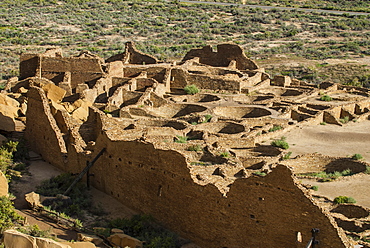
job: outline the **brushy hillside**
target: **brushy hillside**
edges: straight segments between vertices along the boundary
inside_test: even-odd
[[[0,4],[0,77],[5,79],[18,74],[19,55],[23,52],[41,52],[50,47],[62,47],[66,55],[75,54],[83,50],[88,50],[105,58],[122,51],[124,42],[130,40],[136,41],[138,49],[153,55],[164,61],[168,61],[181,58],[191,48],[226,42],[231,42],[241,45],[249,56],[262,62],[280,54],[289,57],[320,60],[331,58],[367,57],[370,53],[370,16],[335,15],[290,11],[272,10],[268,11],[243,7],[200,4],[182,4],[175,1],[170,2],[160,1],[123,1],[119,0],[73,1],[36,0],[32,1],[18,0],[4,0]],[[316,82],[324,79],[313,74],[313,78],[302,78]],[[345,84],[354,81],[353,76],[348,79],[337,79]],[[361,75],[368,73],[366,68],[362,68]]]
[[[272,0],[274,1],[268,0],[204,0],[210,2],[214,2],[237,3],[242,3],[252,5],[261,5],[272,6],[287,7],[306,8],[319,9],[334,10],[349,11],[366,12],[370,12],[370,2],[361,0],[350,0],[352,1],[344,0]]]

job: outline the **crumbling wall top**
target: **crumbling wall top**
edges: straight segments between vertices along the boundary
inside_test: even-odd
[[[199,56],[199,62],[203,64],[220,67],[228,67],[232,61],[236,61],[236,69],[243,70],[254,70],[259,68],[257,64],[252,60],[246,57],[243,50],[240,46],[233,44],[219,44],[215,53],[210,45],[206,46],[200,49],[193,49],[188,52],[185,56],[182,61],[184,62],[188,60],[192,59]]]

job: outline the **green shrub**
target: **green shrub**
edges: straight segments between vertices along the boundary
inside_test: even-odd
[[[41,230],[37,224],[34,225],[26,227],[18,228],[17,230],[25,234],[35,237],[51,238],[52,237],[50,231],[48,230]]]
[[[187,143],[188,138],[189,137],[185,136],[176,135],[176,137],[174,141],[174,142],[179,143]]]
[[[318,186],[315,185],[311,187],[312,190],[317,191],[318,191]]]
[[[363,157],[361,154],[354,154],[352,157],[352,159],[356,160],[360,160],[364,158]]]
[[[208,114],[204,116],[205,118],[203,122],[201,123],[206,123],[210,121],[212,117],[212,115]]]
[[[161,248],[159,247],[167,248],[172,248],[179,247],[178,241],[178,237],[173,233],[165,229],[158,225],[152,217],[148,215],[136,215],[129,219],[120,218],[110,221],[109,226],[111,228],[118,228],[124,231],[125,234],[132,236],[140,240],[145,241],[144,248]]]
[[[186,149],[189,151],[201,151],[202,149],[200,145],[191,145],[193,146],[190,146]]]
[[[223,152],[219,154],[221,155],[220,156],[225,158],[229,158],[230,157],[230,153],[228,152]]]
[[[290,158],[290,157],[292,153],[293,152],[289,152],[287,153],[283,156],[283,160],[291,159]]]
[[[326,125],[328,123],[324,122],[321,122],[320,125]]]
[[[72,201],[68,202],[62,199],[61,198],[44,205],[50,205],[51,209],[56,210],[54,211],[62,212],[70,216],[82,218],[83,216],[83,209],[89,210],[92,206],[92,200],[86,185],[84,182],[78,182],[72,189],[68,195]],[[58,195],[63,194],[72,183],[74,180],[76,178],[69,173],[65,173],[42,182],[36,189],[36,193],[46,196],[56,197]]]
[[[333,99],[328,95],[324,95],[320,97],[320,100],[323,101],[332,101]]]
[[[338,204],[349,203],[356,203],[356,200],[354,198],[345,196],[339,196],[335,198],[334,201],[334,202]]]
[[[187,94],[191,95],[195,95],[193,94],[199,93],[199,90],[197,86],[195,85],[188,85],[184,87],[184,90]]]
[[[349,122],[349,116],[345,116],[344,118],[339,119],[339,121],[343,124],[345,124]]]
[[[13,158],[12,152],[8,151],[5,147],[0,147],[0,169],[5,175],[8,168],[12,163],[12,156]]]
[[[324,171],[311,173],[303,174],[305,175],[320,178],[323,180],[321,181],[331,181],[336,179],[342,176],[349,176],[354,174],[350,169],[346,169],[346,170],[341,171],[343,172],[336,171],[332,173],[328,173]]]
[[[284,149],[289,149],[289,145],[286,141],[286,138],[285,137],[281,137],[280,139],[272,141],[271,144],[272,146]]]
[[[3,233],[3,231],[12,227],[15,225],[18,225],[22,223],[24,219],[22,216],[18,215],[18,214],[15,210],[12,202],[6,197],[1,195],[0,200],[0,233]]]
[[[352,169],[345,169],[347,170],[343,170],[341,173],[341,176],[349,176],[355,174],[350,170]]]
[[[275,125],[267,131],[272,132],[279,130],[283,129],[282,128],[280,125],[276,125],[275,127]]]

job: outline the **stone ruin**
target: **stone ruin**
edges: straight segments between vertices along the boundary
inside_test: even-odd
[[[61,50],[51,50],[41,54],[22,54],[20,65],[20,78],[9,80],[6,89],[10,98],[26,104],[26,127],[25,136],[35,151],[42,155],[45,160],[65,171],[79,173],[103,148],[107,149],[90,170],[95,176],[90,179],[93,186],[111,195],[124,204],[140,212],[150,214],[168,228],[204,247],[306,247],[313,228],[319,228],[320,247],[352,247],[352,241],[347,238],[343,227],[328,209],[323,207],[297,179],[295,174],[322,171],[336,171],[349,168],[357,172],[363,172],[368,164],[347,159],[310,155],[283,161],[286,151],[263,143],[268,140],[280,137],[286,132],[299,126],[316,125],[322,122],[337,125],[345,125],[344,120],[368,120],[370,113],[369,89],[340,85],[328,82],[314,85],[284,76],[271,77],[253,61],[245,56],[243,51],[238,45],[222,44],[215,49],[210,46],[189,51],[180,63],[162,63],[152,56],[139,52],[130,41],[124,53],[116,55],[105,60],[88,52],[84,52],[75,57],[63,57]],[[201,92],[188,96],[183,89],[189,85],[195,85]],[[7,116],[14,123],[24,120],[21,113]],[[321,101],[320,96],[329,94],[334,101]]]

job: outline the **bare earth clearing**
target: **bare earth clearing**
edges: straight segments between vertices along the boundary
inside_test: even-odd
[[[370,121],[365,121],[361,122],[352,122],[340,127],[336,125],[322,125],[308,126],[295,129],[287,133],[287,141],[290,145],[289,151],[291,151],[293,156],[308,153],[320,153],[324,155],[342,157],[351,156],[356,153],[361,154],[364,158],[366,162],[370,162]]]
[[[349,123],[341,127],[334,125],[322,125],[302,127],[298,129],[295,129],[286,134],[288,143],[291,145],[289,151],[291,151],[293,157],[297,155],[316,152],[325,155],[342,157],[347,156],[351,156],[356,153],[361,154],[366,162],[370,162],[370,121],[362,121],[364,122]],[[316,182],[316,180],[306,179],[301,180],[303,184],[318,185],[318,191],[314,194],[322,195],[327,197],[332,200],[336,197],[341,195],[353,197],[357,202],[356,204],[370,208],[370,194],[368,189],[370,188],[370,175],[363,174],[359,174],[348,177],[343,177],[332,182]]]

